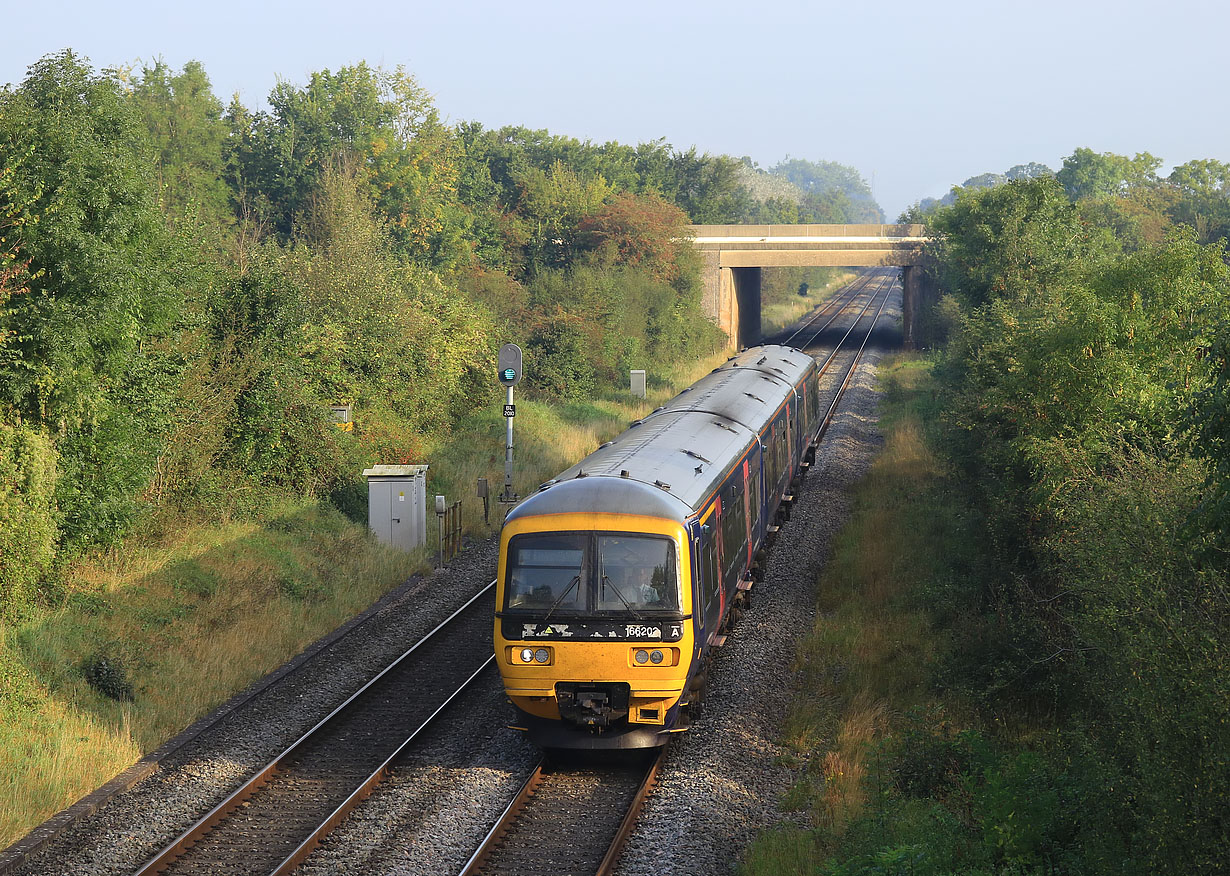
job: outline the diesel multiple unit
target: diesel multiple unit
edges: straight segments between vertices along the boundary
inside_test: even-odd
[[[820,424],[817,366],[811,356],[790,347],[767,346],[745,350],[541,488],[510,513],[501,533],[494,636],[497,662],[521,725],[538,745],[548,748],[631,748],[664,745],[671,733],[686,729],[700,694],[710,653],[750,587],[754,564],[793,481],[813,450]]]

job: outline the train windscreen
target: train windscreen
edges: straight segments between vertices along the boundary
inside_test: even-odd
[[[679,610],[679,593],[673,544],[665,539],[639,536],[604,535],[598,537],[597,557],[599,568],[597,579],[596,610],[603,612],[625,609],[638,610]]]
[[[681,603],[675,544],[663,537],[609,533],[572,533],[525,534],[514,537],[510,543],[506,567],[505,610],[541,614],[546,610],[557,616],[584,614],[637,617],[658,612],[678,613]]]
[[[509,549],[506,603],[509,608],[575,610],[584,606],[587,587],[586,574],[590,538],[583,534],[543,534],[520,536],[513,540]]]

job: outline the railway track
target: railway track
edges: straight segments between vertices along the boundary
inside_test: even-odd
[[[618,765],[538,765],[462,871],[462,876],[552,876],[559,873],[604,875],[613,872],[625,843],[652,788],[665,754],[665,748],[639,754]]]
[[[874,272],[862,275],[808,314],[803,319],[793,330],[784,330],[764,339],[764,343],[786,345],[804,349],[811,344],[843,314],[848,306],[862,294],[872,282],[880,278]]]
[[[282,874],[291,872],[331,830],[385,778],[397,757],[485,672],[494,671],[491,642],[492,582],[335,710],[145,864],[135,874]]]
[[[856,318],[831,351],[820,360],[819,367],[821,376],[828,374],[838,363],[848,359],[832,394],[822,420],[817,443],[821,441],[830,426],[849,384],[897,285],[898,277],[895,273],[877,276],[877,286]],[[865,323],[865,331],[857,332],[859,325]],[[818,332],[812,336],[813,340],[818,336]]]

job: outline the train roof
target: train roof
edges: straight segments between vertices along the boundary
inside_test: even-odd
[[[694,513],[747,450],[814,361],[807,355],[788,347],[762,347],[746,351],[719,367],[668,403],[546,484],[512,511],[508,519],[541,514],[595,512],[638,513],[681,520]]]

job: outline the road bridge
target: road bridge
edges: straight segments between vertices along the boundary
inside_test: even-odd
[[[920,293],[922,246],[927,240],[923,225],[857,224],[811,224],[803,225],[691,225],[695,244],[704,261],[704,310],[728,336],[735,347],[744,347],[760,340],[760,290],[761,270],[766,267],[835,266],[840,267],[895,266],[903,267],[905,342],[912,343],[915,314]]]

